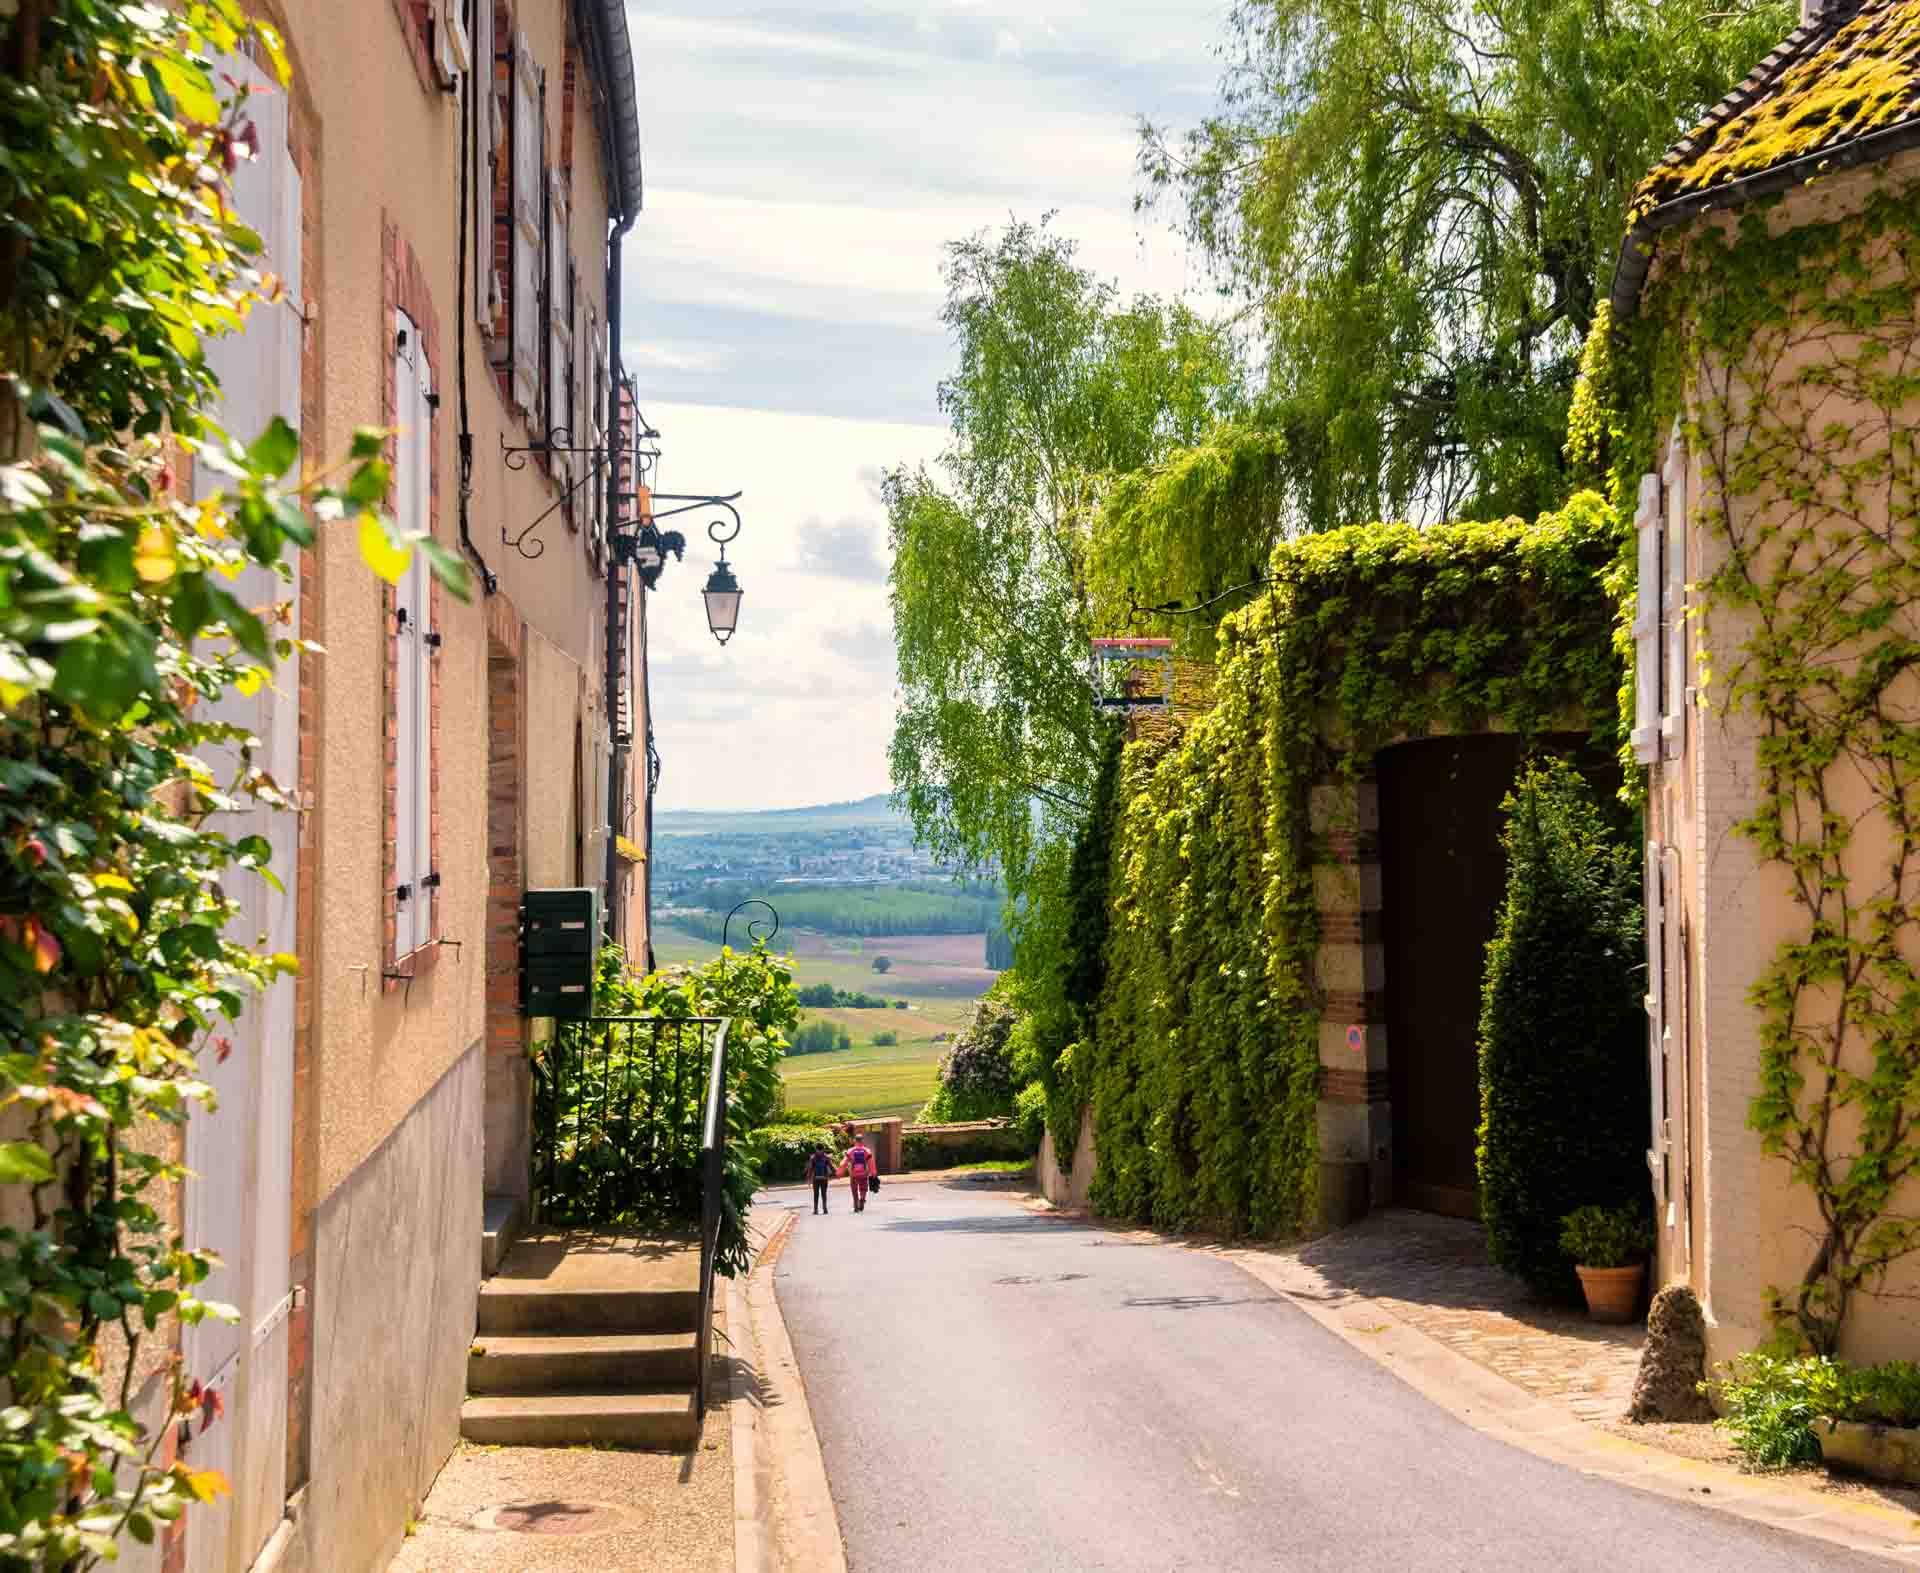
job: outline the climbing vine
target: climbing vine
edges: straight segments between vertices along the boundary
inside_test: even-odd
[[[217,1422],[219,1399],[187,1378],[176,1349],[180,1327],[233,1313],[200,1295],[215,1260],[179,1232],[182,1126],[213,1102],[198,1057],[233,1053],[232,1026],[256,991],[295,965],[234,933],[239,882],[272,878],[266,838],[229,830],[235,811],[288,807],[288,790],[259,767],[255,737],[217,718],[216,701],[273,682],[276,663],[306,652],[275,605],[243,605],[230,586],[249,563],[289,573],[286,558],[329,521],[353,521],[370,564],[391,579],[418,546],[457,592],[462,578],[428,540],[399,535],[378,508],[389,486],[381,432],[360,432],[339,472],[299,472],[299,438],[281,419],[244,444],[202,418],[215,387],[203,341],[288,304],[258,266],[259,241],[227,207],[227,179],[253,148],[246,106],[205,62],[249,46],[285,82],[278,38],[227,0],[179,0],[168,8],[93,0],[18,0],[0,7],[0,574],[0,1348],[7,1405],[0,1412],[0,1568],[79,1569],[115,1556],[123,1535],[143,1543],[227,1483],[171,1453],[176,1417]],[[191,460],[206,495],[187,500],[180,467]]]
[[[1539,520],[1434,527],[1372,524],[1282,543],[1268,561],[1274,584],[1222,624],[1213,706],[1182,732],[1164,732],[1127,748],[1111,856],[1111,931],[1094,1033],[1074,1049],[1074,1080],[1091,1091],[1099,1156],[1093,1202],[1102,1212],[1160,1223],[1275,1235],[1311,1225],[1317,1195],[1318,992],[1316,870],[1330,854],[1310,815],[1314,787],[1366,774],[1378,749],[1402,738],[1500,725],[1526,735],[1588,727],[1608,749],[1616,743],[1618,670],[1609,635],[1615,606],[1602,581],[1618,550],[1618,516],[1598,494],[1585,493]]]
[[[1785,227],[1771,205],[1748,209],[1736,223],[1703,224],[1669,247],[1649,294],[1659,311],[1647,329],[1663,347],[1640,363],[1653,432],[1679,412],[1688,452],[1705,478],[1692,515],[1714,548],[1694,602],[1713,698],[1736,734],[1753,738],[1754,803],[1738,827],[1780,876],[1798,917],[1750,989],[1760,1016],[1760,1085],[1748,1122],[1811,1197],[1818,1224],[1801,1282],[1770,1297],[1782,1327],[1819,1353],[1834,1353],[1855,1296],[1882,1288],[1890,1268],[1920,1248],[1920,1219],[1911,1214],[1920,1147],[1920,669],[1920,467],[1914,430],[1920,399],[1920,188],[1897,192],[1880,180],[1851,216]]]

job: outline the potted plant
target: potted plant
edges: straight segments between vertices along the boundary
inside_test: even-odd
[[[1644,1205],[1628,1204],[1617,1207],[1583,1206],[1562,1219],[1561,1247],[1574,1261],[1592,1320],[1608,1323],[1632,1322],[1638,1309],[1645,1273],[1645,1259],[1654,1242]]]

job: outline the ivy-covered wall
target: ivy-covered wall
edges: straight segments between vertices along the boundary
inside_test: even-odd
[[[1874,1360],[1911,1354],[1911,1297],[1920,1283],[1920,827],[1920,385],[1920,155],[1910,155],[1669,233],[1662,241],[1634,323],[1591,356],[1582,440],[1605,448],[1618,496],[1665,461],[1677,419],[1686,481],[1691,706],[1686,754],[1653,767],[1647,798],[1649,833],[1679,861],[1672,921],[1686,933],[1696,991],[1666,1082],[1679,1166],[1692,1172],[1692,1229],[1679,1211],[1661,1238],[1662,1275],[1691,1278],[1709,1302],[1718,1357],[1769,1336]]]
[[[1423,735],[1501,728],[1529,735],[1579,728],[1616,747],[1620,668],[1611,637],[1617,605],[1605,582],[1620,550],[1621,521],[1601,496],[1586,492],[1541,519],[1418,529],[1386,523],[1311,536],[1275,549],[1269,590],[1223,623],[1213,708],[1182,731],[1134,743],[1125,756],[1108,878],[1110,925],[1104,983],[1091,1039],[1076,1046],[1072,1080],[1093,1107],[1098,1163],[1092,1202],[1102,1213],[1168,1225],[1276,1235],[1311,1228],[1317,1217],[1322,988],[1316,870],[1331,860],[1324,816],[1315,832],[1314,788],[1365,778],[1382,746]]]

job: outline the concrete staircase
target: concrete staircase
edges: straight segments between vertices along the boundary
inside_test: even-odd
[[[698,1435],[695,1401],[698,1349],[698,1241],[671,1237],[574,1233],[530,1236],[517,1242],[478,1295],[478,1330],[469,1359],[469,1396],[462,1410],[462,1437],[480,1443],[551,1446],[597,1443],[664,1449],[692,1448]]]

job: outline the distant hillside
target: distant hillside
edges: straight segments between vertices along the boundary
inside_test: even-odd
[[[868,827],[894,831],[912,838],[906,817],[892,808],[886,794],[878,794],[856,801],[791,809],[729,812],[680,811],[656,813],[654,823],[655,837],[721,834],[784,834],[824,829],[844,830]]]

